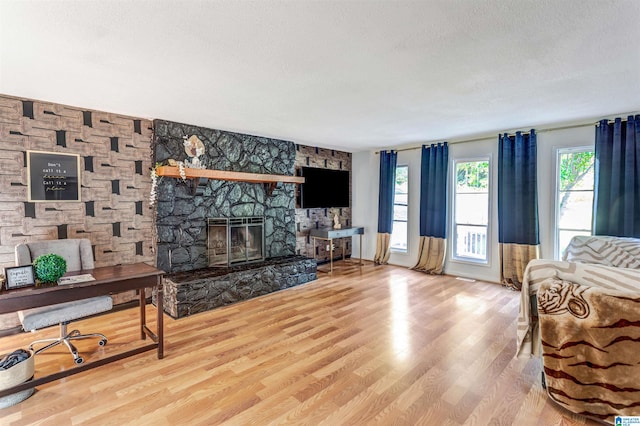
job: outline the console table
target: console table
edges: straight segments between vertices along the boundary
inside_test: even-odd
[[[333,273],[333,240],[341,238],[351,238],[352,236],[359,235],[360,237],[359,260],[359,264],[362,265],[362,237],[364,233],[364,227],[353,227],[347,228],[336,229],[332,228],[310,229],[310,235],[313,240],[313,258],[316,258],[315,252],[316,242],[317,239],[328,241],[330,248],[330,273]],[[345,260],[345,255],[344,244],[342,247],[342,259]]]
[[[144,263],[104,267],[68,273],[67,276],[82,274],[90,274],[96,279],[91,281],[47,287],[30,287],[0,292],[0,314],[15,312],[21,310],[122,292],[134,289],[139,290],[140,326],[141,339],[145,340],[147,336],[151,338],[152,343],[91,362],[81,364],[69,369],[57,372],[47,376],[36,378],[12,387],[0,391],[0,397],[38,386],[112,362],[150,350],[157,349],[157,359],[163,359],[163,310],[161,305],[157,310],[157,325],[155,333],[146,326],[146,301],[144,288],[155,288],[159,302],[163,300],[163,288],[162,281],[163,271]]]

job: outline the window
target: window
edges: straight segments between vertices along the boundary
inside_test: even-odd
[[[594,185],[594,151],[592,147],[587,148],[558,149],[557,158],[556,217],[555,253],[556,259],[560,259],[573,236],[580,235],[592,235],[592,216]]]
[[[392,233],[390,243],[390,248],[395,251],[403,252],[407,252],[407,239],[408,197],[408,166],[404,165],[396,167],[396,176],[394,198],[393,225]]]
[[[454,259],[483,263],[487,263],[488,243],[487,238],[489,211],[489,159],[473,161],[455,161],[454,210],[453,231],[454,235],[453,242],[453,255]]]

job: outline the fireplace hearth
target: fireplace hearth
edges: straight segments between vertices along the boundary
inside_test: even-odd
[[[165,312],[175,319],[206,311],[255,297],[303,284],[315,280],[317,276],[317,265],[316,260],[301,256],[294,255],[268,259],[262,262],[238,264],[228,268],[218,267],[166,274],[163,281],[164,289],[163,302]],[[158,302],[154,292],[154,304]]]

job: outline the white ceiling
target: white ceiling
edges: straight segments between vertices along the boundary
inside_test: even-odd
[[[539,0],[309,1],[260,0],[176,1],[0,0],[0,93],[147,118],[158,118],[220,129],[279,138],[310,145],[347,150],[351,152],[490,134],[511,130],[604,117],[640,110],[640,0]]]

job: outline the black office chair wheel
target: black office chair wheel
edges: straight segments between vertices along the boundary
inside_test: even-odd
[[[85,360],[81,357],[79,357],[74,359],[75,364],[82,364],[84,361]]]
[[[107,343],[107,339],[101,339],[99,342],[99,346],[105,346]]]

